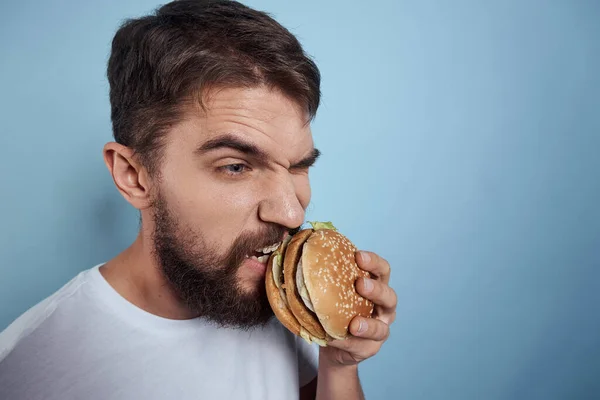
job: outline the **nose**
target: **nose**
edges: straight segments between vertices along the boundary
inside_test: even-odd
[[[292,179],[280,179],[277,183],[273,182],[268,189],[267,196],[259,203],[259,218],[265,222],[274,223],[292,229],[299,227],[304,221],[305,215],[305,211],[300,200],[299,194]]]

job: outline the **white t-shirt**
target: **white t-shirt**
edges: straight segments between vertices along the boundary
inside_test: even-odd
[[[235,399],[278,400],[298,398],[299,388],[313,379],[317,374],[318,349],[291,334],[274,318],[265,328],[249,331],[218,328],[199,318],[191,320],[170,320],[145,312],[120,296],[106,281],[97,266],[81,273],[55,293],[26,312],[0,334],[0,399],[54,400],[81,399],[89,400],[124,399]]]

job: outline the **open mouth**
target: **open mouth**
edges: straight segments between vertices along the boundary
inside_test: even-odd
[[[246,259],[247,258],[253,259],[263,264],[266,264],[270,256],[281,244],[281,242],[276,243],[263,248],[255,250],[252,254],[246,255]]]

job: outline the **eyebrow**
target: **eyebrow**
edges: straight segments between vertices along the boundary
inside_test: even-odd
[[[316,162],[322,153],[317,149],[313,147],[311,154],[291,166],[290,169],[303,169],[312,167]]]
[[[260,161],[261,163],[266,164],[270,157],[267,153],[251,143],[245,141],[231,134],[226,134],[210,140],[204,143],[196,149],[195,154],[200,155],[213,151],[226,148],[234,150],[247,155]],[[290,169],[303,169],[311,167],[315,164],[321,153],[318,149],[313,148],[310,154],[299,161],[290,166]]]

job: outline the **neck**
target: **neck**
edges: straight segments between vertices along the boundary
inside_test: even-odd
[[[181,300],[174,292],[160,271],[160,267],[152,252],[153,246],[151,239],[141,230],[138,236],[132,245],[100,268],[100,272],[109,284],[124,298],[136,306],[150,313],[164,318],[180,320],[198,317],[184,305]]]

